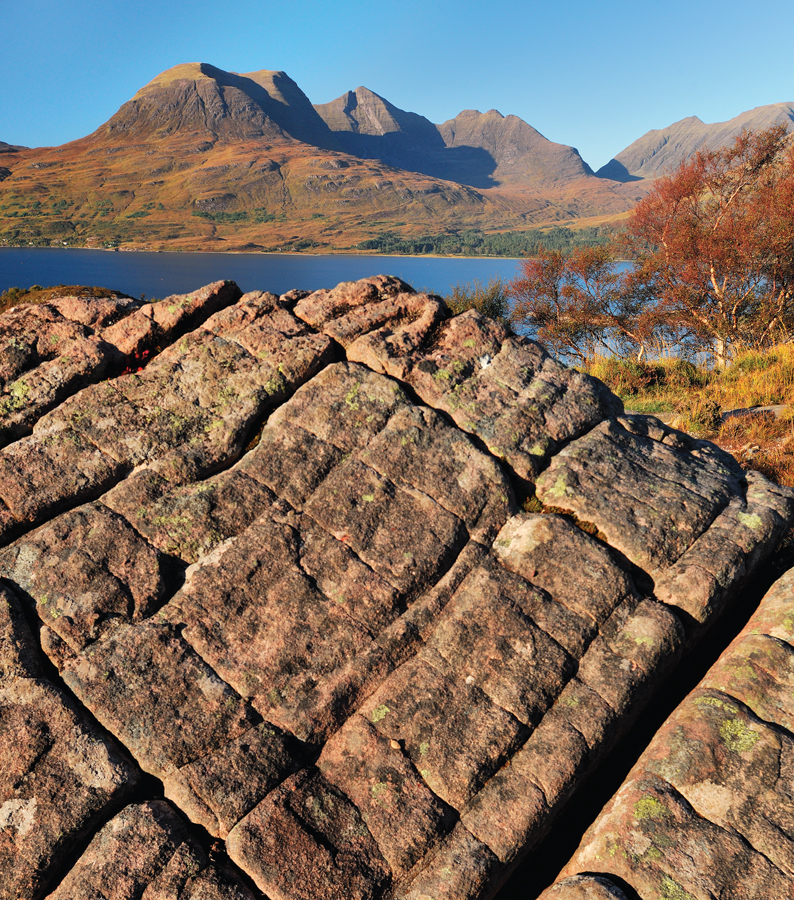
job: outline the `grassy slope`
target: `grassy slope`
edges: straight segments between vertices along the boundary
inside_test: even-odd
[[[723,372],[702,370],[675,360],[643,364],[596,359],[588,370],[601,379],[620,396],[628,410],[665,415],[678,428],[713,441],[733,454],[745,468],[758,470],[780,484],[794,486],[794,345],[785,344],[763,353],[749,352],[737,356],[732,365]],[[766,406],[792,407],[774,412],[736,416],[722,420],[720,413]]]
[[[532,190],[491,189],[483,191],[391,168],[374,160],[364,160],[290,140],[259,139],[207,142],[203,134],[177,134],[164,141],[144,138],[135,143],[101,133],[61,146],[4,154],[3,164],[13,172],[0,183],[0,244],[28,245],[119,246],[132,249],[231,250],[350,249],[363,240],[389,230],[406,236],[472,227],[493,231],[518,230],[550,224],[599,224],[625,214],[635,202],[637,189],[590,177]]]

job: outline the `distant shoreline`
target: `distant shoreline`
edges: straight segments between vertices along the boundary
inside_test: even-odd
[[[474,254],[457,254],[449,256],[437,254],[408,254],[396,253],[392,254],[353,250],[293,251],[212,250],[160,249],[138,248],[112,248],[81,246],[50,247],[6,245],[0,246],[0,250],[26,250],[59,251],[84,250],[106,253],[175,253],[196,254],[215,253],[221,255],[233,255],[289,257],[345,256],[419,259],[470,260],[474,259],[491,260],[507,260],[520,261],[531,257],[493,256]]]

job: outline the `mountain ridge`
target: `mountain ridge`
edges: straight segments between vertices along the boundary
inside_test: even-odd
[[[390,165],[483,189],[508,185],[526,187],[591,175],[592,171],[574,148],[552,142],[517,116],[505,116],[493,109],[485,113],[475,110],[463,110],[456,117],[440,124],[433,124],[423,116],[400,109],[368,88],[360,87],[324,104],[314,106],[348,153],[364,158],[376,158]]]
[[[696,116],[689,116],[661,129],[654,129],[643,135],[619,153],[595,173],[599,177],[625,182],[655,178],[673,171],[685,160],[700,150],[716,150],[731,143],[744,130],[761,130],[777,124],[786,124],[790,131],[794,126],[794,103],[782,102],[757,107],[741,113],[726,122],[705,123]]]

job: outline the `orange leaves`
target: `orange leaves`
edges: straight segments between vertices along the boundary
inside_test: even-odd
[[[623,243],[637,260],[637,277],[653,287],[656,312],[664,312],[667,325],[695,336],[702,350],[709,351],[719,342],[738,348],[764,346],[787,335],[794,322],[794,155],[783,125],[759,133],[744,132],[730,148],[700,153],[658,184],[634,210]]]

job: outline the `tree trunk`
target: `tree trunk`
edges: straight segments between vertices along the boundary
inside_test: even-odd
[[[730,353],[730,347],[728,342],[723,338],[716,338],[714,346],[714,354],[716,366],[719,370],[723,370],[726,368]]]

